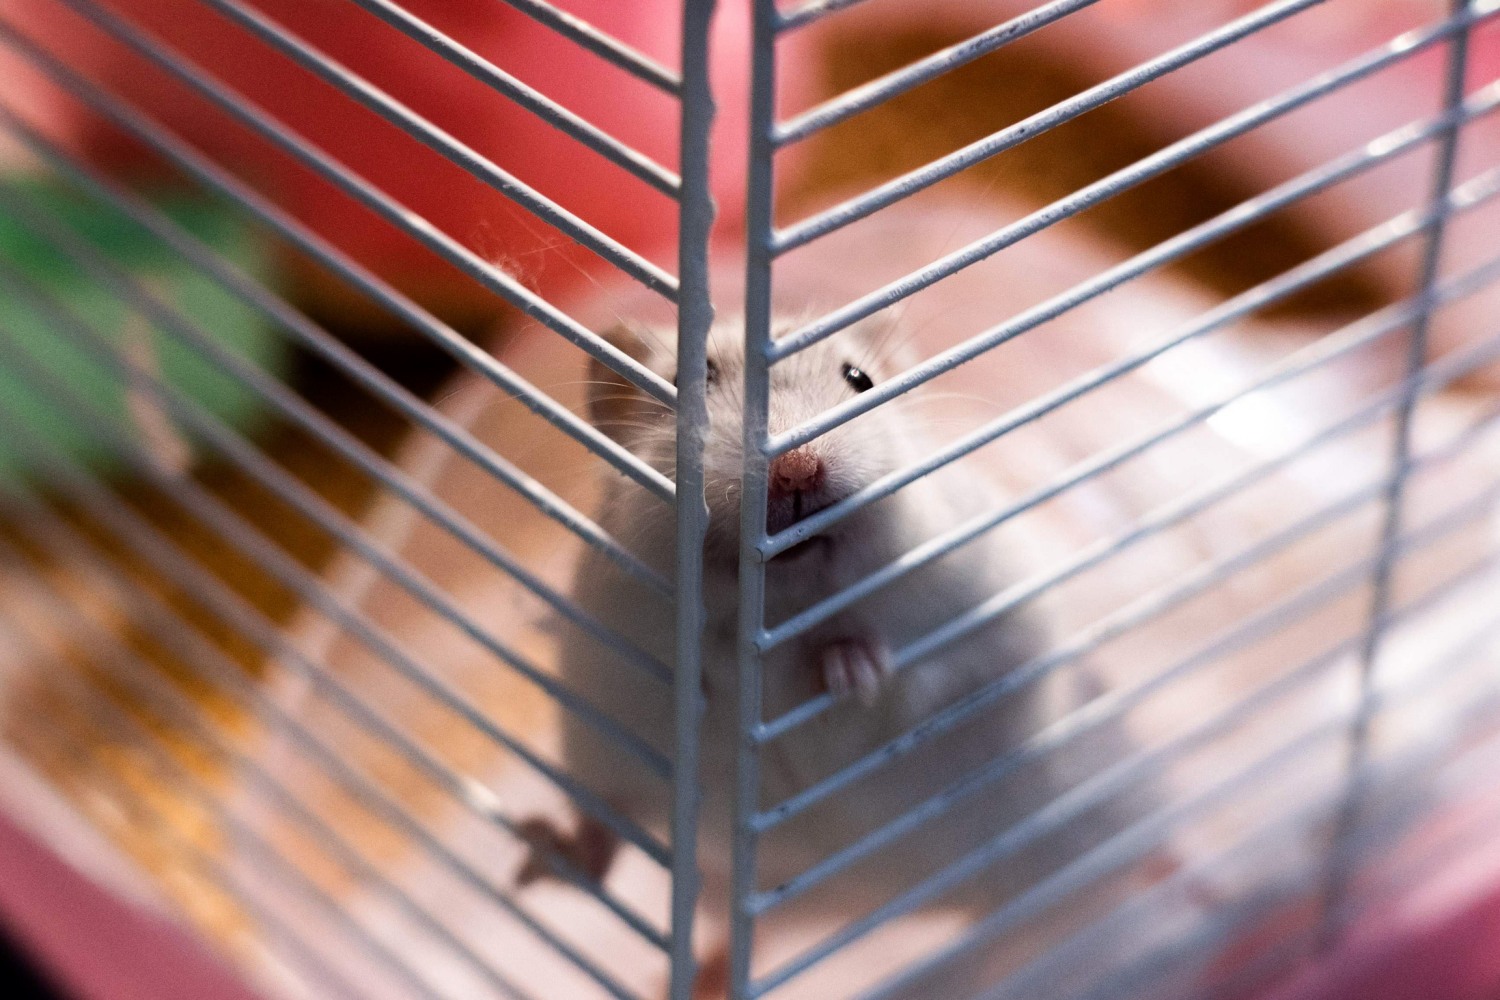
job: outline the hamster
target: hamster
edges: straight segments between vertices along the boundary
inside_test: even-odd
[[[826,691],[842,696],[831,710],[766,745],[761,752],[762,805],[775,805],[864,756],[1034,656],[1048,639],[1046,615],[1027,605],[900,671],[890,670],[890,654],[1014,583],[1018,558],[987,536],[890,584],[763,657],[764,717],[771,719]],[[706,705],[702,731],[700,857],[703,908],[721,919],[729,902],[736,729],[738,573],[742,451],[743,335],[738,323],[720,322],[710,337],[705,482],[710,517],[703,572],[707,616],[702,668]],[[1086,673],[1055,672],[1022,687],[965,724],[882,768],[766,834],[758,852],[757,886],[776,886],[889,821],[1028,738],[1082,701]],[[856,918],[919,882],[1036,810],[1119,749],[1113,733],[1106,744],[1030,763],[794,901],[791,915]],[[972,476],[953,471],[919,480],[766,563],[766,624],[773,625],[898,558],[981,508],[994,509],[1005,500]],[[921,419],[897,400],[773,460],[769,471],[768,526],[773,533],[930,454]],[[772,368],[769,417],[772,434],[796,426],[905,369],[887,347],[900,336],[866,325],[813,346]],[[562,681],[665,753],[672,745],[673,705],[671,689],[589,637],[567,630],[559,659]],[[665,830],[671,809],[670,784],[631,761],[617,745],[571,714],[564,722],[563,751],[567,770],[647,829]],[[668,665],[673,660],[674,608],[591,549],[578,566],[572,597],[600,620]],[[596,365],[590,395],[591,420],[657,469],[670,475],[675,461],[674,418],[667,410]],[[985,915],[1088,846],[1071,832],[1044,837],[935,903]],[[674,523],[668,509],[621,478],[607,489],[600,516],[602,525],[665,576],[674,574]],[[601,824],[582,818],[571,832],[538,817],[526,823],[526,835],[600,880],[607,873],[617,845]],[[669,380],[676,375],[673,332],[621,330],[611,337],[618,346]],[[550,874],[543,851],[535,851],[518,878],[522,884]],[[704,961],[721,977],[722,953]],[[1096,835],[1106,824],[1091,822],[1082,827]]]

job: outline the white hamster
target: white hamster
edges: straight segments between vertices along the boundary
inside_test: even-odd
[[[772,719],[826,690],[846,696],[828,712],[764,747],[761,771],[763,805],[777,804],[904,733],[1038,653],[1048,632],[1042,612],[1025,606],[898,672],[888,670],[888,654],[1001,591],[1016,579],[1015,554],[986,536],[863,599],[764,657],[764,711]],[[705,567],[706,633],[702,679],[707,698],[701,752],[703,902],[708,915],[723,916],[730,892],[731,800],[734,786],[738,546],[742,459],[742,331],[726,321],[710,337],[709,429],[704,467],[710,518]],[[1078,703],[1086,675],[1077,670],[1050,674],[1014,692],[969,722],[909,753],[768,833],[758,853],[758,886],[778,886],[1025,740]],[[799,898],[789,912],[854,918],[878,906],[1034,811],[1118,749],[1118,734],[1106,733],[1064,754],[1024,766]],[[851,516],[766,565],[767,625],[776,623],[877,570],[978,510],[1002,504],[994,489],[957,472],[925,478]],[[776,459],[771,469],[769,526],[774,532],[931,453],[919,417],[899,402],[882,407]],[[771,432],[793,428],[904,368],[889,352],[892,331],[867,325],[816,345],[773,367],[770,401]],[[665,753],[672,747],[673,705],[670,689],[589,637],[569,631],[559,659],[563,681]],[[660,831],[670,815],[670,785],[629,760],[619,746],[570,713],[563,731],[566,768],[637,822]],[[673,660],[673,608],[591,549],[578,567],[573,597],[600,620],[667,664]],[[1081,850],[1110,824],[1094,821],[1043,838],[935,902],[977,914],[990,911]],[[592,420],[654,466],[670,473],[675,455],[673,415],[596,365],[590,403]],[[674,524],[666,508],[622,479],[606,490],[600,522],[664,575],[673,574]],[[567,834],[539,818],[526,831],[600,879],[607,873],[615,845],[601,825],[585,820]],[[617,333],[617,344],[666,378],[674,377],[675,346],[669,330]],[[522,883],[548,873],[539,851],[521,872]]]

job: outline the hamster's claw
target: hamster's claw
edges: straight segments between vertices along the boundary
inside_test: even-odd
[[[562,833],[551,820],[543,817],[533,817],[518,824],[517,833],[531,848],[527,858],[516,875],[516,886],[522,888],[542,879],[561,878],[567,881],[587,881],[595,885],[600,884],[611,866],[619,847],[619,841],[614,833],[598,821],[588,818],[582,820],[577,831],[571,835]]]
[[[890,672],[889,659],[884,650],[865,640],[851,638],[834,641],[825,646],[820,655],[820,664],[823,680],[829,693],[838,699],[853,695],[862,705],[871,706],[878,698],[885,680]]]

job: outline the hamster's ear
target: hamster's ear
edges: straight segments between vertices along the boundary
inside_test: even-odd
[[[588,410],[590,422],[616,440],[629,435],[643,424],[671,411],[602,362],[590,357],[588,365]],[[675,364],[674,333],[653,328],[636,328],[620,325],[600,333],[605,340],[628,356],[664,377],[670,377]]]

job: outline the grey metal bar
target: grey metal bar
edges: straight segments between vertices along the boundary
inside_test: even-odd
[[[834,334],[988,258],[1018,242],[1161,175],[1264,124],[1414,56],[1462,31],[1481,18],[1477,16],[1452,18],[1416,33],[1409,33],[1284,92],[1219,121],[1081,189],[898,280],[885,285],[799,329],[778,341],[778,359]],[[1462,115],[1462,102],[1445,110],[1444,118]]]
[[[1075,12],[1099,2],[1095,0],[1054,0],[1049,3],[907,65],[829,99],[777,126],[775,135],[778,146],[789,145],[882,104],[886,101],[995,51]]]
[[[278,23],[234,0],[198,0],[319,78],[461,168],[529,212],[670,301],[676,301],[676,280],[670,274],[540,193],[424,117],[417,114],[323,52],[281,27]],[[61,0],[83,13],[90,9],[101,12],[102,24],[111,34],[118,30],[144,43],[149,36],[122,19],[110,17],[89,0]],[[235,113],[248,119],[245,98],[215,83],[215,88],[241,109]],[[269,122],[275,121],[256,107],[253,116]],[[211,79],[195,65],[187,65],[207,83]],[[157,46],[159,52],[169,53],[167,46]],[[295,135],[283,126],[280,130]]]
[[[1448,121],[1445,116],[1390,133],[1361,150],[1291,181],[1184,232],[1028,310],[932,359],[940,368],[913,381],[914,386],[1052,320],[1142,274],[1185,257],[1221,237],[1246,227],[1278,209],[1373,167],[1440,132]],[[1477,92],[1469,111],[1473,118],[1493,112],[1500,101],[1500,81]],[[788,346],[788,354],[797,349],[791,338],[777,342]],[[884,399],[901,393],[886,391]],[[882,392],[879,385],[871,392]],[[862,408],[849,417],[866,411]]]
[[[1047,969],[1071,955],[1088,955],[1107,925],[1152,918],[1148,905],[1174,889],[1208,877],[1209,864],[1180,871],[1076,936],[1062,948],[1004,982],[996,993],[985,994],[984,1000],[999,1000],[1003,997],[1030,996],[1027,985],[1047,981]],[[1150,984],[1181,958],[1223,942],[1246,923],[1245,907],[1234,907],[1228,912],[1213,916],[1187,939],[1164,945],[1132,964],[1125,974],[1118,973],[1079,1000],[1109,1000],[1124,996],[1140,996],[1130,986]],[[1433,775],[1433,763],[1426,755],[1412,762],[1379,765],[1367,759],[1361,766],[1369,783],[1384,786],[1404,780],[1417,781],[1423,785],[1448,784],[1455,771],[1472,781],[1480,775],[1492,774],[1500,760],[1500,739],[1492,738],[1442,766],[1441,774]],[[1278,843],[1288,837],[1305,836],[1316,817],[1329,810],[1329,801],[1319,801],[1266,830],[1252,840]],[[1403,817],[1388,817],[1373,831],[1355,832],[1356,854],[1365,858],[1399,830]],[[1257,897],[1286,898],[1306,889],[1319,873],[1316,861],[1304,867],[1304,874],[1281,880],[1279,889],[1257,892]],[[1230,847],[1210,862],[1228,858],[1243,847]],[[1409,686],[1411,694],[1427,694],[1421,681]],[[1240,996],[1228,983],[1222,985],[1227,996]],[[1404,890],[1417,883],[1408,877],[1402,881]],[[1237,985],[1246,977],[1240,972],[1233,980]],[[1460,670],[1461,660],[1445,666]],[[1284,967],[1272,960],[1267,969]],[[1463,715],[1477,715],[1469,705]],[[1258,959],[1251,970],[1264,964]],[[1292,942],[1309,946],[1315,942]]]
[[[1079,886],[1049,881],[997,911],[989,918],[983,934],[967,934],[937,954],[923,960],[921,966],[908,969],[861,996],[858,1000],[873,1000],[899,996],[907,985],[934,969],[975,948],[984,940],[996,937],[1033,915],[1042,912]],[[1232,930],[1248,920],[1247,910],[1253,913],[1265,906],[1268,895],[1275,899],[1275,891],[1269,886],[1256,894],[1251,901],[1245,901],[1205,920],[1206,927],[1193,937],[1204,946],[1210,946],[1218,939],[1212,931],[1218,931],[1218,936],[1223,936],[1224,928]],[[1237,847],[1244,847],[1245,841],[1255,841],[1273,834],[1290,835],[1302,828],[1317,808],[1297,812],[1262,831],[1262,837],[1245,838]],[[1130,996],[1130,979],[1115,972],[1103,993],[1092,993],[1088,995],[1099,999]],[[1214,865],[1204,864],[1175,874],[1169,882],[1174,886],[1191,886],[1191,880],[1205,877],[1214,870]],[[1118,912],[1134,912],[1133,905],[1151,903],[1159,886],[1153,886],[1144,895],[1119,908]],[[984,1000],[994,1000],[1008,995],[1009,978],[994,991],[984,994]],[[1236,852],[1233,846],[1211,860],[1220,864]],[[1161,834],[1165,835],[1170,828],[1164,828]]]
[[[670,678],[666,667],[616,635],[529,570],[453,508],[281,384],[228,349],[174,307],[166,305],[123,270],[68,231],[49,224],[0,185],[0,203],[40,234],[45,227],[48,241],[131,307],[247,386],[326,445],[416,508],[522,587],[588,634],[617,647],[625,661],[664,682]],[[21,272],[14,263],[0,257],[0,281],[46,313],[51,323],[62,325],[100,350],[110,351],[107,338]],[[359,526],[298,483],[288,500],[302,508],[311,503],[324,513],[302,512],[348,543],[374,552]],[[126,363],[139,380],[156,386],[167,406],[192,413],[184,419],[202,421],[200,415],[184,406],[152,373]],[[449,602],[444,613],[457,624],[466,623],[476,641],[499,648],[495,641]],[[373,557],[362,551],[366,558],[384,559],[386,572],[404,586],[421,586],[417,577],[396,564],[389,554]],[[501,656],[517,670],[528,669],[506,656]],[[428,592],[438,600],[445,600],[429,585]]]
[[[1140,926],[1142,920],[1149,920],[1159,899],[1206,880],[1210,868],[1244,847],[1231,846],[1196,865],[1185,867],[1117,908],[1102,919],[1077,932],[1031,964],[1008,977],[993,993],[986,993],[983,1000],[996,1000],[1010,996],[1031,996],[1068,964],[1099,953],[1112,926]],[[1387,624],[1396,625],[1426,611],[1500,565],[1500,559],[1492,553],[1386,616]],[[1218,942],[1226,932],[1244,924],[1236,915],[1226,920],[1213,915],[1205,927],[1193,933],[1191,945],[1178,941],[1158,949],[1164,959],[1177,958]],[[1322,799],[1294,813],[1250,840],[1276,842],[1301,830],[1303,836],[1317,815],[1331,811],[1332,803]],[[1384,772],[1383,783],[1400,774],[1430,780],[1426,759],[1414,765],[1404,761],[1394,765],[1379,765],[1367,759],[1362,767]],[[1330,667],[1337,659],[1358,653],[1361,635],[1352,635],[1294,672],[1299,675],[1317,661]],[[1364,847],[1383,841],[1400,817],[1383,821],[1380,830],[1362,830],[1355,835]],[[1150,978],[1133,970],[1125,981],[1116,973],[1111,973],[1107,996],[1130,996],[1130,990],[1121,988],[1121,982]],[[1424,695],[1430,691],[1431,673],[1408,684],[1402,694]],[[1283,890],[1306,890],[1309,881],[1303,876],[1283,882]],[[1451,669],[1455,672],[1463,667],[1456,656]],[[1307,866],[1309,876],[1320,862]],[[1273,683],[1279,685],[1293,674]],[[1136,965],[1147,964],[1149,957]]]
[[[97,624],[49,584],[35,567],[29,575],[38,585],[33,592],[79,627],[79,635],[94,651],[93,659],[116,681],[129,689],[155,712],[192,733],[195,747],[207,750],[266,794],[347,871],[394,902],[396,908],[439,940],[501,994],[516,1000],[528,1000],[529,995],[491,965],[361,853],[341,833],[309,809],[257,761],[232,745],[213,724],[204,720],[201,708],[138,654]],[[213,815],[230,818],[230,811],[209,792],[205,797]],[[25,560],[13,544],[0,537],[0,552],[25,565]],[[565,944],[554,941],[543,928],[543,939],[573,960],[579,960]],[[587,971],[595,967],[583,960],[581,966]],[[236,819],[229,819],[239,829],[246,829]]]
[[[28,643],[35,654],[53,663],[55,668],[48,676],[76,694],[71,705],[88,713],[96,730],[85,743],[91,746],[99,731],[115,735],[123,744],[146,750],[158,775],[174,790],[187,792],[211,815],[219,816],[234,828],[239,841],[256,855],[287,875],[317,907],[330,915],[336,925],[347,927],[361,942],[365,950],[396,975],[413,991],[413,995],[440,1000],[440,994],[384,943],[357,922],[293,863],[229,813],[216,807],[211,792],[205,791],[191,771],[161,746],[158,740],[128,710],[106,709],[95,702],[116,701],[106,688],[76,675],[72,666],[48,655],[11,611],[0,609],[0,617],[10,623],[9,633]]]
[[[747,248],[744,341],[745,360],[742,405],[742,481],[739,534],[739,602],[737,628],[738,680],[735,705],[737,746],[734,795],[728,993],[731,1000],[748,1000],[753,994],[751,986],[755,914],[749,903],[755,888],[759,836],[754,825],[760,794],[760,747],[753,735],[762,718],[762,662],[755,638],[764,625],[766,576],[760,549],[766,533],[769,456],[763,446],[768,432],[770,361],[773,313],[773,251],[775,174],[776,40],[779,19],[775,0],[752,0],[753,42],[746,233]]]
[[[1025,329],[1034,328],[1143,274],[1182,259],[1227,236],[1240,231],[1279,210],[1383,164],[1414,149],[1449,126],[1451,115],[1442,114],[1393,130],[1363,146],[1255,196],[1172,237],[1023,314],[1028,320]],[[1462,120],[1468,122],[1492,113],[1500,103],[1500,80],[1476,90],[1463,105]],[[801,328],[778,339],[774,353],[778,358],[788,356],[823,338],[820,321]]]
[[[670,95],[679,96],[682,89],[682,81],[676,73],[576,16],[542,0],[498,0],[506,5],[524,14],[614,65]]]
[[[784,13],[773,11],[775,28],[779,31],[788,31],[808,25],[829,15],[864,2],[866,0],[809,0],[801,6]]]
[[[939,954],[901,972],[899,983],[909,982],[1002,932],[1104,874],[1124,866],[1160,844],[1163,836],[1188,817],[1208,811],[1201,803],[1229,801],[1240,786],[1283,769],[1281,764],[1312,744],[1336,737],[1347,729],[1347,719],[1336,718],[1315,727],[1292,742],[1214,786],[1214,790],[1194,797],[1144,818],[968,928],[961,939],[944,947]],[[1100,801],[1081,794],[1101,777],[1095,776],[1015,825],[961,861],[868,916],[852,923],[828,940],[838,942],[833,949],[818,948],[825,956],[883,923],[929,901],[1047,830],[1064,824],[1083,812],[1069,801],[1075,797],[1085,808]],[[1491,513],[1500,490],[1497,483],[1435,522],[1404,537],[1402,549],[1430,540],[1472,519]],[[888,1000],[899,993],[897,982],[863,995],[859,1000]],[[1371,559],[1362,567],[1367,574]]]
[[[710,192],[710,144],[715,107],[710,75],[710,36],[717,0],[684,0],[682,32],[682,96],[680,150],[683,180],[678,249],[680,282],[678,326],[676,457],[677,481],[675,655],[674,670],[674,732],[672,831],[671,969],[668,1000],[693,1000],[697,974],[692,930],[700,886],[697,856],[700,811],[699,760],[703,712],[702,659],[706,611],[703,593],[703,552],[709,520],[705,494],[704,452],[709,422],[707,404],[707,346],[715,312],[710,288],[709,244],[715,209]]]
[[[1500,822],[1500,810],[1492,810],[1480,815],[1476,821],[1452,834],[1435,837],[1437,843],[1413,864],[1383,867],[1370,891],[1380,901],[1409,893],[1412,886],[1424,884],[1426,875],[1477,846],[1493,843],[1493,831]],[[1470,750],[1445,767],[1443,774],[1427,778],[1426,784],[1447,786],[1447,804],[1460,795],[1484,784],[1500,767],[1500,737],[1493,737],[1478,747]],[[1494,642],[1500,629],[1500,618],[1487,623],[1484,637],[1489,644]],[[1494,751],[1487,756],[1485,750]]]
[[[1028,118],[829,209],[774,233],[774,247],[779,254],[806,244],[869,215],[1021,143],[1034,136],[1062,124],[1252,34],[1284,20],[1326,0],[1276,0],[1259,9]]]
[[[1343,869],[1348,837],[1357,825],[1367,791],[1358,766],[1368,752],[1367,740],[1376,712],[1375,669],[1386,632],[1383,612],[1392,600],[1396,564],[1390,541],[1400,535],[1405,508],[1406,484],[1412,465],[1413,426],[1421,394],[1409,390],[1396,410],[1391,450],[1391,473],[1385,498],[1380,557],[1372,574],[1371,609],[1357,671],[1358,703],[1348,734],[1349,783],[1337,814],[1324,891],[1324,905],[1319,935],[1321,948],[1330,948],[1343,930],[1337,918],[1347,886]],[[1439,278],[1446,225],[1441,217],[1427,233],[1419,273],[1419,286],[1424,305],[1412,324],[1407,353],[1407,370],[1414,375],[1427,364],[1433,292]],[[1446,130],[1439,144],[1431,182],[1430,203],[1435,206],[1444,203],[1453,187],[1461,126],[1457,121]],[[1457,108],[1463,101],[1470,35],[1467,28],[1454,36],[1448,47],[1444,94],[1445,108]],[[1455,17],[1472,6],[1474,0],[1450,0],[1450,10]]]
[[[1097,878],[1135,862],[1159,845],[1163,836],[1181,822],[1231,801],[1244,787],[1268,776],[1332,734],[1332,727],[1324,726],[1309,731],[1269,756],[1256,760],[1202,792],[1144,819],[1062,869],[969,929],[965,936],[984,934],[994,924],[1022,919]],[[755,985],[759,997],[837,950],[861,938],[879,926],[924,904],[1001,858],[1014,839],[1013,831],[1026,829],[1018,826],[942,872],[943,883],[929,882],[918,887],[919,896],[908,892],[832,934],[816,947],[769,974]],[[1068,800],[1061,798],[1031,816],[1026,825],[1041,824],[1060,812]],[[884,990],[866,995],[859,1000],[884,999]],[[911,966],[906,973],[915,976],[926,969]]]
[[[1415,295],[1321,338],[1283,359],[1245,387],[1197,409],[1157,431],[1078,464],[1060,478],[991,513],[979,515],[908,551],[905,555],[762,633],[761,648],[765,652],[790,640],[879,589],[949,553],[1023,513],[1146,452],[1181,433],[1198,426],[1244,398],[1302,376],[1407,327],[1420,309],[1452,302],[1482,290],[1500,276],[1500,256],[1434,289],[1430,303]],[[1148,515],[1133,528],[1063,566],[1044,584],[1048,587],[1103,560],[1123,548],[1203,508],[1190,501],[1204,494],[1202,490],[1185,498],[1189,503],[1173,505],[1170,516]],[[1235,491],[1292,462],[1306,450],[1325,440],[1326,430],[1278,457],[1262,462],[1245,473],[1231,477]],[[1398,398],[1390,391],[1374,398],[1350,418],[1362,421],[1385,411]],[[1335,435],[1351,425],[1344,419],[1333,428]],[[1216,486],[1211,495],[1222,497]]]
[[[0,16],[0,39],[59,87],[206,186],[230,198],[298,248],[380,304],[471,369],[523,403],[536,414],[581,443],[660,499],[671,501],[674,485],[665,477],[432,315],[242,182],[174,136],[74,73],[70,68],[14,29]]]
[[[672,171],[501,69],[391,0],[349,0],[368,12],[530,112],[545,122],[673,199],[678,198],[682,190],[680,178]],[[217,5],[218,0],[205,0]]]
[[[1027,593],[1023,584],[995,597],[915,641],[896,654],[893,662],[897,669],[971,633],[1000,615],[1012,605],[1012,600]],[[1447,359],[1442,367],[1422,376],[1420,381],[1444,384],[1492,360],[1500,348],[1500,340],[1490,340],[1454,359]],[[832,706],[832,697],[824,694],[786,713],[779,719],[762,727],[760,734],[763,739],[773,738],[781,732],[807,722]],[[1347,427],[1355,427],[1392,405],[1394,400],[1388,395],[1348,420]],[[1227,487],[1231,492],[1250,482],[1246,482]],[[1206,499],[1204,507],[1215,503],[1218,499]],[[1296,458],[1296,454],[1289,453],[1282,457],[1288,460]],[[1130,543],[1131,532],[1121,539]],[[1178,512],[1184,515],[1197,512],[1193,510]],[[1202,493],[1192,503],[1203,500]]]
[[[1443,207],[1436,211],[1407,212],[1338,245],[1218,305],[1151,346],[1091,370],[970,433],[908,469],[885,476],[847,498],[816,513],[779,533],[765,550],[768,557],[820,531],[866,505],[1083,396],[1114,379],[1138,369],[1181,344],[1206,335],[1286,299],[1351,266],[1430,228],[1440,218],[1469,211],[1500,195],[1500,170],[1498,166],[1453,189]],[[768,449],[778,454],[814,438],[996,346],[989,332],[920,364],[900,376],[825,411],[823,415],[769,440]]]
[[[212,337],[129,280],[117,284],[113,275],[104,274],[100,280],[120,291],[122,297],[163,328],[211,356],[256,386],[262,397],[308,418],[308,425],[327,432],[318,438],[453,533],[456,537],[580,629],[618,649],[623,659],[659,680],[670,680],[667,668],[636,647],[625,642],[574,603],[545,584],[457,512],[287,390],[213,341]],[[50,323],[62,325],[97,348],[103,337],[22,273],[13,263],[0,258],[0,283],[17,292],[47,315]],[[342,540],[365,550],[366,559],[376,550],[363,537],[360,528],[345,515],[335,511],[299,483],[286,499],[302,508],[312,504],[327,515],[304,512]],[[419,578],[402,570],[389,554],[373,556],[387,563],[386,571],[410,582]],[[165,392],[161,397],[168,407],[192,413],[174,396]],[[499,645],[481,631],[474,637],[498,653]],[[149,385],[154,376],[138,367],[130,369]],[[504,656],[514,669],[528,669]],[[10,205],[0,188],[0,204]],[[105,430],[120,439],[117,427]],[[458,625],[459,617],[449,616]]]
[[[1284,905],[1299,887],[1297,880],[1311,874],[1311,866],[1304,863],[1298,876],[1283,876],[1259,886],[1247,898],[1219,906],[1182,940],[1156,949],[1088,992],[1068,995],[1091,1000],[1112,1000],[1140,996],[1140,987],[1157,979],[1191,948],[1206,949],[1222,944],[1232,933],[1269,914],[1279,904]],[[1307,828],[1325,808],[1327,803],[1317,803],[1260,829],[1206,862],[1178,872],[1131,903],[1153,903],[1166,894],[1163,890],[1191,888],[1192,880],[1210,878],[1215,868],[1242,853],[1307,834]],[[1252,965],[1265,964],[1266,968],[1285,968],[1287,942],[1264,948]],[[1244,996],[1235,985],[1241,984],[1242,974],[1236,974],[1229,983],[1215,982],[1215,995]],[[993,1000],[1016,995],[1009,979],[981,999]],[[1110,915],[1112,919],[1129,908],[1129,916],[1149,916],[1149,908],[1128,905]]]
[[[26,526],[29,540],[65,557],[83,557],[92,566],[103,570],[113,594],[129,608],[131,617],[153,639],[194,665],[199,677],[210,678],[227,689],[310,755],[370,812],[378,814],[423,845],[425,850],[463,880],[510,912],[517,906],[511,896],[464,862],[407,811],[378,788],[378,783],[267,695],[264,689],[219,649],[198,626],[147,589],[130,580],[108,552],[38,502],[9,497],[0,501],[0,513]],[[574,885],[593,896],[651,944],[665,951],[668,940],[657,930],[594,883],[567,858],[554,851],[547,858]],[[447,771],[429,755],[381,724],[365,726],[431,774]],[[517,835],[516,825],[505,817],[484,814],[482,818],[495,821],[510,834]],[[338,687],[346,700],[348,689]]]
[[[260,903],[242,889],[237,878],[217,859],[174,829],[161,810],[150,804],[149,798],[122,791],[110,797],[110,803],[121,808],[129,818],[129,823],[147,828],[151,840],[169,845],[175,859],[196,870],[199,876],[233,899],[239,908],[270,936],[273,946],[285,949],[304,970],[342,1000],[365,1000],[339,973],[335,971],[272,909]],[[104,764],[97,741],[97,732],[78,723],[65,721],[66,713],[58,715],[59,728],[48,731],[44,739],[58,752],[76,757],[80,747],[84,748],[85,761]],[[76,742],[70,743],[61,725],[76,728]]]
[[[482,627],[423,575],[414,571],[362,527],[288,473],[201,406],[178,397],[157,375],[131,360],[88,323],[67,312],[55,300],[47,299],[43,308],[50,320],[73,335],[71,340],[105,369],[118,373],[124,381],[145,394],[211,444],[220,455],[397,584],[559,704],[638,759],[649,771],[664,779],[671,775],[671,761],[596,707],[589,700],[545,673]],[[26,288],[25,295],[38,294],[39,289],[20,279],[12,264],[0,256],[0,285]],[[94,401],[75,396],[81,408],[90,412],[102,427],[109,418]],[[0,205],[8,204],[0,187]]]
[[[281,149],[376,214],[449,261],[482,286],[501,297],[663,403],[672,405],[676,392],[665,380],[611,345],[410,210],[244,98],[204,73],[197,65],[95,5],[92,0],[59,0],[226,112],[232,118]]]
[[[665,867],[669,853],[656,839],[608,805],[604,800],[546,761],[496,724],[460,693],[430,674],[361,615],[352,612],[328,595],[319,580],[233,511],[190,480],[165,475],[145,457],[134,468],[186,510],[259,565],[268,574],[348,632],[387,663],[494,742],[520,759],[526,766],[566,793],[581,808]],[[35,398],[54,411],[61,421],[88,419],[76,407],[64,409],[57,401],[70,395],[69,389],[0,337],[0,354],[11,359],[11,374],[25,376]],[[35,441],[22,419],[15,417],[12,401],[0,398],[8,423],[17,437]],[[134,444],[121,439],[106,422],[89,421],[89,429],[119,443],[124,452],[135,452]],[[45,448],[33,449],[38,464],[56,470],[56,456],[49,457]]]
[[[1027,763],[1044,758],[1082,734],[1120,717],[1124,712],[1181,679],[1213,664],[1218,656],[1283,624],[1294,614],[1310,613],[1359,582],[1363,563],[1336,574],[1232,628],[1204,648],[1159,673],[1127,688],[1113,688],[1036,733],[1015,747],[933,793],[916,806],[832,854],[785,883],[758,894],[753,904],[761,913],[795,898],[836,874],[944,814],[966,798],[1010,774]],[[1287,533],[1305,534],[1308,522],[1316,530],[1354,512],[1379,495],[1378,484],[1321,509],[1273,539],[1281,541]]]
[[[927,741],[947,731],[1046,673],[1072,662],[1096,648],[1219,583],[1228,576],[1274,554],[1334,518],[1379,495],[1381,482],[1373,482],[1352,494],[1305,516],[1268,538],[1203,565],[1188,576],[1145,594],[1078,633],[1063,645],[1024,664],[828,777],[761,813],[756,822],[763,831],[780,824],[834,794],[843,787],[904,756]],[[1424,466],[1447,462],[1500,426],[1499,406],[1485,412],[1470,428],[1419,461]],[[1394,392],[1384,406],[1366,409],[1318,436],[1326,442],[1354,426],[1361,426],[1395,404]],[[761,736],[768,739],[813,716],[805,709],[789,722],[764,726]],[[1198,496],[1208,498],[1230,493],[1239,486],[1236,475]],[[1500,356],[1500,339],[1484,345],[1488,350],[1469,353],[1486,359]],[[1450,380],[1474,369],[1472,364],[1447,368],[1443,375]],[[1290,450],[1285,457],[1292,460],[1308,453],[1308,443]],[[1190,499],[1181,506],[1199,508],[1201,503]]]
[[[480,783],[451,769],[386,719],[329,672],[313,662],[270,621],[217,578],[191,560],[159,530],[124,505],[99,502],[108,495],[93,482],[76,476],[60,481],[78,505],[88,510],[118,543],[164,575],[184,581],[194,602],[286,667],[297,672],[359,726],[399,752],[474,815],[520,837],[519,825],[502,811],[493,794]],[[661,935],[602,886],[587,879],[566,858],[544,847],[551,862],[564,874],[648,940],[663,947]],[[26,519],[42,521],[53,532],[77,540],[81,534],[37,503],[14,496],[0,499],[0,508],[14,517],[17,506],[24,510]],[[86,540],[81,543],[105,555]],[[101,564],[111,564],[106,555]]]
[[[252,308],[392,408],[439,439],[609,558],[631,575],[663,594],[671,594],[671,585],[606,534],[592,520],[439,411],[429,405],[315,323],[273,291],[255,281],[146,200],[71,158],[0,106],[0,127],[93,197],[129,218],[179,254],[182,259],[214,281],[218,286]]]

